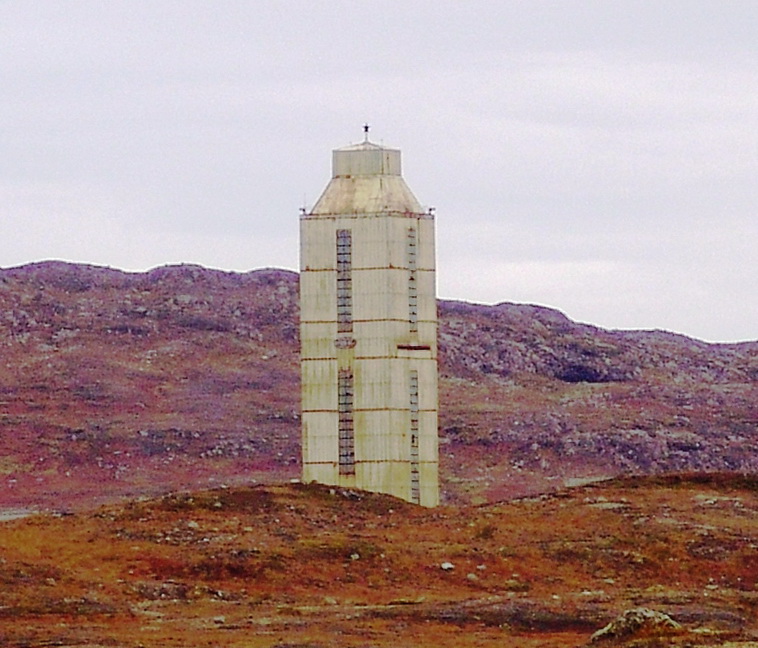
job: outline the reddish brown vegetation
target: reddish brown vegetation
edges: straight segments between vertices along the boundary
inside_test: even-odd
[[[222,646],[489,646],[578,646],[625,609],[644,606],[667,612],[685,626],[680,645],[696,646],[756,640],[758,596],[758,493],[755,480],[729,476],[680,475],[649,479],[625,479],[512,502],[475,507],[424,509],[384,496],[309,485],[222,489],[175,495],[65,517],[37,517],[0,524],[0,645],[11,647],[53,645],[176,647]]]

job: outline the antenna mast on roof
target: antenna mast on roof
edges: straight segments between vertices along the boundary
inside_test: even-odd
[[[364,142],[368,142],[368,135],[370,127],[368,123],[364,123],[363,127],[364,135]]]

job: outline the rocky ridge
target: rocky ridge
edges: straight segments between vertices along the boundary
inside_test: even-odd
[[[273,269],[234,274],[192,266],[166,266],[142,274],[54,261],[0,270],[0,422],[3,468],[0,478],[0,507],[77,505],[88,501],[228,483],[290,479],[299,475],[297,274]],[[657,473],[675,470],[720,470],[755,472],[758,468],[758,342],[710,344],[662,331],[610,331],[572,321],[559,312],[545,307],[506,303],[490,306],[440,300],[441,450],[443,492],[447,502],[484,502],[557,488],[565,484],[629,473]]]

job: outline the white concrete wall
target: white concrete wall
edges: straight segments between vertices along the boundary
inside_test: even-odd
[[[312,213],[301,216],[301,322],[303,461],[303,479],[388,493],[411,501],[411,442],[410,371],[417,370],[419,379],[418,447],[421,505],[438,505],[437,359],[437,325],[433,218],[422,212],[399,175],[380,177],[362,177],[359,186],[351,182],[357,178],[334,178]],[[355,390],[353,404],[355,462],[355,475],[340,475],[337,388],[338,368],[352,368]],[[337,299],[336,230],[350,229],[352,244],[352,332],[338,333],[336,310]],[[418,323],[416,332],[411,330],[409,314],[409,277],[407,246],[409,226],[417,229],[416,278]],[[371,204],[390,203],[392,208],[370,214],[364,211],[335,213],[335,207],[347,210],[354,206],[356,195],[340,195],[351,188],[374,193],[367,199]],[[377,195],[377,186],[389,185],[390,197]],[[361,161],[349,160],[353,168],[361,169]],[[376,158],[367,162],[368,167],[382,162]],[[338,338],[351,344],[334,344]]]

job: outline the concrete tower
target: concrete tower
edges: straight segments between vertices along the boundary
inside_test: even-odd
[[[427,506],[438,505],[437,366],[437,315],[436,311],[434,218],[430,210],[424,211],[401,176],[401,151],[373,144],[366,138],[362,143],[333,151],[332,178],[312,210],[301,215],[300,295],[302,400],[303,480],[386,493]]]

